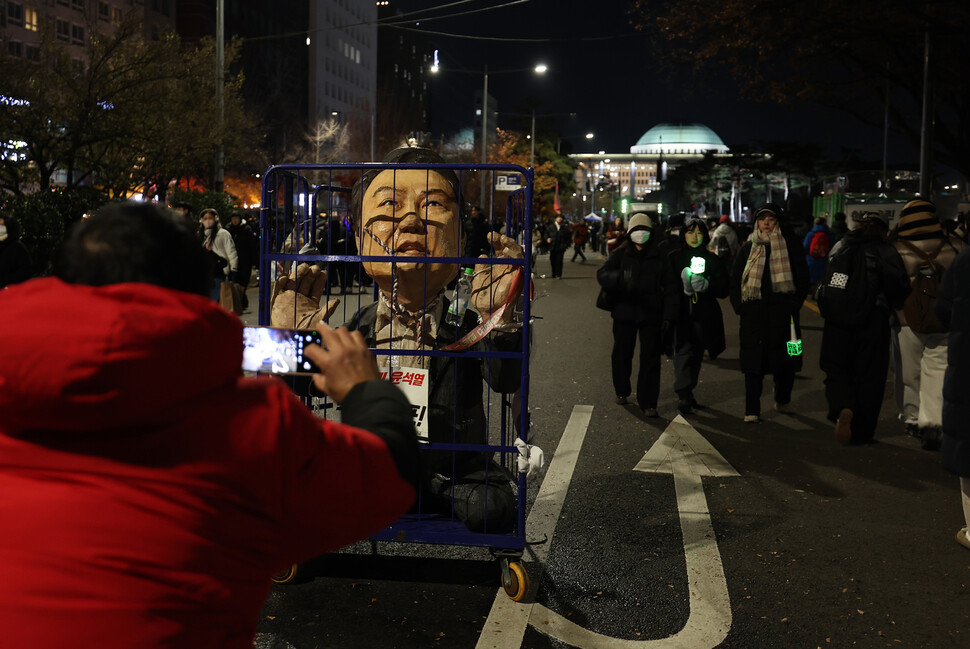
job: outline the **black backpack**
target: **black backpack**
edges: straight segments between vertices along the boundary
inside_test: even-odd
[[[825,320],[839,325],[851,327],[863,324],[869,316],[875,303],[877,288],[873,283],[869,267],[874,264],[864,244],[851,244],[845,243],[830,256],[822,279],[816,288],[815,297],[820,313]]]

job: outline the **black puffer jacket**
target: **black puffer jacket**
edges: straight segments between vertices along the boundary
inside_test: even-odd
[[[664,305],[664,288],[670,284],[670,271],[667,262],[654,242],[654,232],[646,245],[640,250],[628,239],[615,250],[597,272],[597,279],[602,288],[609,294],[613,302],[611,313],[614,320],[640,325],[658,325],[664,320],[676,320],[676,303]]]
[[[948,359],[943,388],[944,402],[942,420],[943,427],[942,458],[945,468],[961,477],[970,478],[970,248],[966,248],[955,260],[945,274],[934,308],[942,322],[950,327],[948,341]]]

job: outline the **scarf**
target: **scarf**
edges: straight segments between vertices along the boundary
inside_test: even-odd
[[[749,238],[752,246],[742,274],[742,302],[762,299],[762,282],[766,260],[766,243],[771,247],[770,256],[768,260],[772,289],[774,293],[794,293],[795,289],[789,256],[786,243],[780,232],[780,228],[776,227],[770,234],[765,234],[756,228]]]

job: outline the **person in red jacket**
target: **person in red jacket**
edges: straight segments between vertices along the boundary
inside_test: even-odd
[[[319,325],[324,347],[310,346],[305,354],[321,368],[313,382],[342,406],[342,424],[318,419],[278,378],[242,376],[242,323],[209,298],[205,253],[189,229],[153,206],[128,203],[110,206],[78,226],[66,243],[52,276],[0,291],[0,511],[0,619],[5,649],[122,648],[252,648],[259,613],[278,570],[361,539],[393,522],[412,506],[417,478],[417,446],[409,403],[397,387],[378,379],[376,363],[359,334]]]

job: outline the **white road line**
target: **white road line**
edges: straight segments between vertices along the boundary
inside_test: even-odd
[[[702,475],[726,476],[739,474],[679,415],[637,466],[637,470],[659,473],[669,472],[673,475],[684,545],[690,607],[689,619],[678,633],[665,639],[631,640],[613,638],[585,629],[539,604],[534,605],[530,623],[541,632],[582,649],[712,649],[722,643],[730,629],[732,618],[728,588],[702,482]]]
[[[571,479],[590,422],[593,406],[575,405],[543,481],[526,523],[526,539],[546,539],[545,543],[528,546],[526,558],[530,559],[532,590],[525,599],[532,600],[548,555],[554,532]],[[535,604],[530,602],[513,602],[503,590],[499,589],[475,649],[516,649],[520,647]]]

